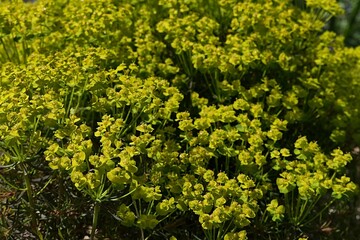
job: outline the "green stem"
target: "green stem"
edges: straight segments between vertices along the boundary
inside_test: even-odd
[[[14,40],[11,40],[12,47],[13,51],[13,55],[15,55],[17,59],[17,64],[20,64],[21,63],[20,56],[18,50],[18,49]]]
[[[299,225],[300,225],[301,221],[301,219],[303,219],[306,214],[305,213],[307,212],[308,204],[308,200],[305,200],[305,203],[302,204],[300,210],[300,214],[297,216],[297,220],[296,224]]]
[[[145,240],[143,228],[140,228],[141,232],[141,239],[144,240]]]
[[[299,220],[299,224],[301,224],[308,216],[314,208],[318,201],[319,201],[321,197],[320,195],[314,200],[316,201],[313,201],[309,207],[307,207],[306,211],[303,215],[301,219]]]
[[[319,212],[313,217],[307,221],[300,225],[300,226],[304,226],[310,223],[320,216],[320,215],[332,205],[335,200],[334,199],[332,200]]]
[[[0,174],[0,179],[6,183],[6,184],[12,188],[13,188],[19,191],[24,191],[27,189],[25,188],[20,188],[14,185],[7,180],[4,176]]]
[[[205,74],[204,77],[204,78],[209,91],[210,91],[210,93],[212,97],[216,95],[212,88],[212,86],[209,81],[207,77],[206,76]]]
[[[139,218],[141,213],[140,210],[141,212],[141,206],[139,206],[139,210],[137,206],[136,200],[133,200],[133,205],[135,209],[136,216]],[[143,240],[145,239],[144,235],[144,231],[142,227],[140,227],[141,239]],[[140,199],[139,202],[140,204]]]
[[[8,59],[8,61],[11,61],[11,58],[8,52],[7,47],[4,41],[3,42],[3,38],[0,38],[0,40],[3,46],[4,51]]]
[[[218,73],[216,70],[213,78],[212,74],[208,74],[210,75],[211,83],[214,88],[214,92],[216,97],[216,101],[219,102],[221,102],[221,96],[219,88],[219,78]]]
[[[93,218],[92,227],[91,231],[90,240],[94,240],[96,230],[98,219],[99,214],[100,210],[100,203],[98,202],[96,202],[94,207],[94,211]]]
[[[23,45],[24,56],[22,57],[24,57],[23,61],[26,65],[27,63],[27,51],[26,53],[27,49],[27,45],[28,46],[26,41],[25,40],[25,36],[24,39],[22,43]]]
[[[30,209],[31,223],[31,227],[36,235],[37,233],[38,238],[42,240],[43,238],[43,237],[38,228],[37,223],[37,219],[35,209],[35,202],[33,196],[33,190],[32,188],[30,179],[23,163],[19,165],[20,166],[23,172],[23,175],[26,187],[27,195]]]
[[[301,203],[301,199],[298,195],[297,199],[296,208],[294,219],[294,222],[296,225],[300,216],[301,206],[302,206]]]
[[[71,93],[70,98],[66,112],[66,116],[69,116],[70,114],[71,107],[73,99],[75,89],[74,91],[74,89],[73,87]],[[67,99],[67,96],[66,97]],[[65,116],[64,117],[65,119]]]

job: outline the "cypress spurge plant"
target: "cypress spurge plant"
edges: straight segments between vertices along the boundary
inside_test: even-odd
[[[136,173],[146,174],[150,165],[147,161],[145,149],[155,138],[154,134],[162,129],[165,123],[171,120],[170,115],[178,110],[179,103],[183,97],[176,88],[170,87],[168,83],[164,80],[153,78],[142,80],[138,78],[121,74],[119,77],[117,71],[127,71],[125,66],[120,66],[115,71],[107,73],[112,82],[103,92],[107,92],[103,99],[101,108],[96,105],[101,103],[101,99],[94,98],[89,106],[95,115],[102,115],[101,120],[97,124],[96,131],[93,133],[91,128],[84,123],[79,125],[81,119],[73,115],[67,120],[64,127],[57,130],[54,135],[56,139],[52,145],[45,152],[46,160],[50,161],[50,167],[55,170],[59,169],[68,171],[76,187],[88,195],[95,201],[94,214],[91,238],[94,237],[101,202],[110,200],[117,201],[126,197],[133,197],[133,203],[140,228],[143,236],[142,228],[147,228],[148,221],[144,218],[151,217],[150,210],[143,214],[143,209],[138,209],[137,202],[144,198],[146,202],[158,200],[161,194],[156,194],[154,199],[149,195],[154,187],[146,187],[147,183]],[[111,115],[103,114],[105,112],[111,112]],[[151,229],[156,226],[155,225],[150,225]],[[59,141],[63,142],[60,147]]]
[[[91,226],[90,238],[183,239],[185,235],[190,239],[303,239],[322,236],[315,234],[317,224],[323,225],[330,209],[347,200],[356,192],[356,186],[345,173],[352,158],[346,151],[359,142],[359,92],[360,48],[344,48],[343,38],[323,30],[326,20],[342,11],[335,1],[269,1],[195,0],[139,1],[87,0],[81,1],[39,0],[31,4],[14,1],[0,2],[0,13],[0,142],[1,184],[7,184],[6,189],[14,189],[19,201],[25,198],[25,203],[12,208],[16,216],[29,219],[22,224],[15,218],[1,220],[14,238],[23,238],[27,234],[13,228],[32,230],[32,236],[45,239],[81,239],[86,234],[85,230],[75,234],[75,230]],[[61,213],[60,199],[75,208]],[[70,212],[79,217],[77,222],[70,221]]]

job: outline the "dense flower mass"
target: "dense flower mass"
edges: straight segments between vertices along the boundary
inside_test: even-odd
[[[308,0],[302,5],[289,0],[208,0],[130,0],[86,0],[78,1],[56,0],[39,0],[33,3],[18,1],[1,1],[0,6],[0,144],[1,183],[5,190],[14,189],[16,198],[7,200],[14,205],[4,205],[3,224],[0,236],[21,238],[26,235],[42,239],[81,239],[87,232],[75,232],[77,228],[92,224],[90,239],[121,236],[125,239],[189,239],[278,239],[283,235],[293,239],[305,239],[312,234],[314,225],[322,221],[329,208],[348,199],[358,190],[346,173],[346,167],[352,159],[346,146],[360,143],[360,48],[346,48],[341,37],[323,30],[326,21],[343,10],[333,1]],[[15,224],[18,215],[26,211],[26,219],[21,228]],[[75,221],[69,212],[83,216]],[[17,231],[5,230],[19,227]]]

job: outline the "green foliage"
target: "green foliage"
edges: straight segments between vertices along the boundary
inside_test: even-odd
[[[360,143],[360,74],[360,48],[346,48],[342,38],[331,32],[323,31],[326,21],[343,10],[333,1],[306,1],[306,7],[294,1],[173,0],[157,1],[86,0],[80,1],[40,0],[31,4],[20,1],[0,2],[0,135],[1,191],[7,197],[1,198],[1,236],[7,239],[31,238],[46,239],[82,239],[91,225],[90,238],[133,239],[175,239],[179,237],[193,239],[265,239],[323,237],[319,229],[329,215],[329,210],[347,201],[358,189],[345,172],[352,157],[347,151]]]

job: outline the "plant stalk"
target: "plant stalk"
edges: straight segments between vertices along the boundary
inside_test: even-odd
[[[43,237],[38,228],[37,219],[35,209],[35,202],[33,196],[33,190],[31,184],[30,179],[24,165],[22,164],[21,163],[21,168],[23,172],[24,181],[25,181],[27,195],[29,204],[31,220],[31,227],[36,234],[37,234],[38,238],[42,240],[43,238]]]
[[[97,224],[98,220],[98,216],[100,211],[100,203],[98,202],[96,202],[94,207],[94,211],[93,218],[92,227],[91,231],[90,240],[94,240]]]

